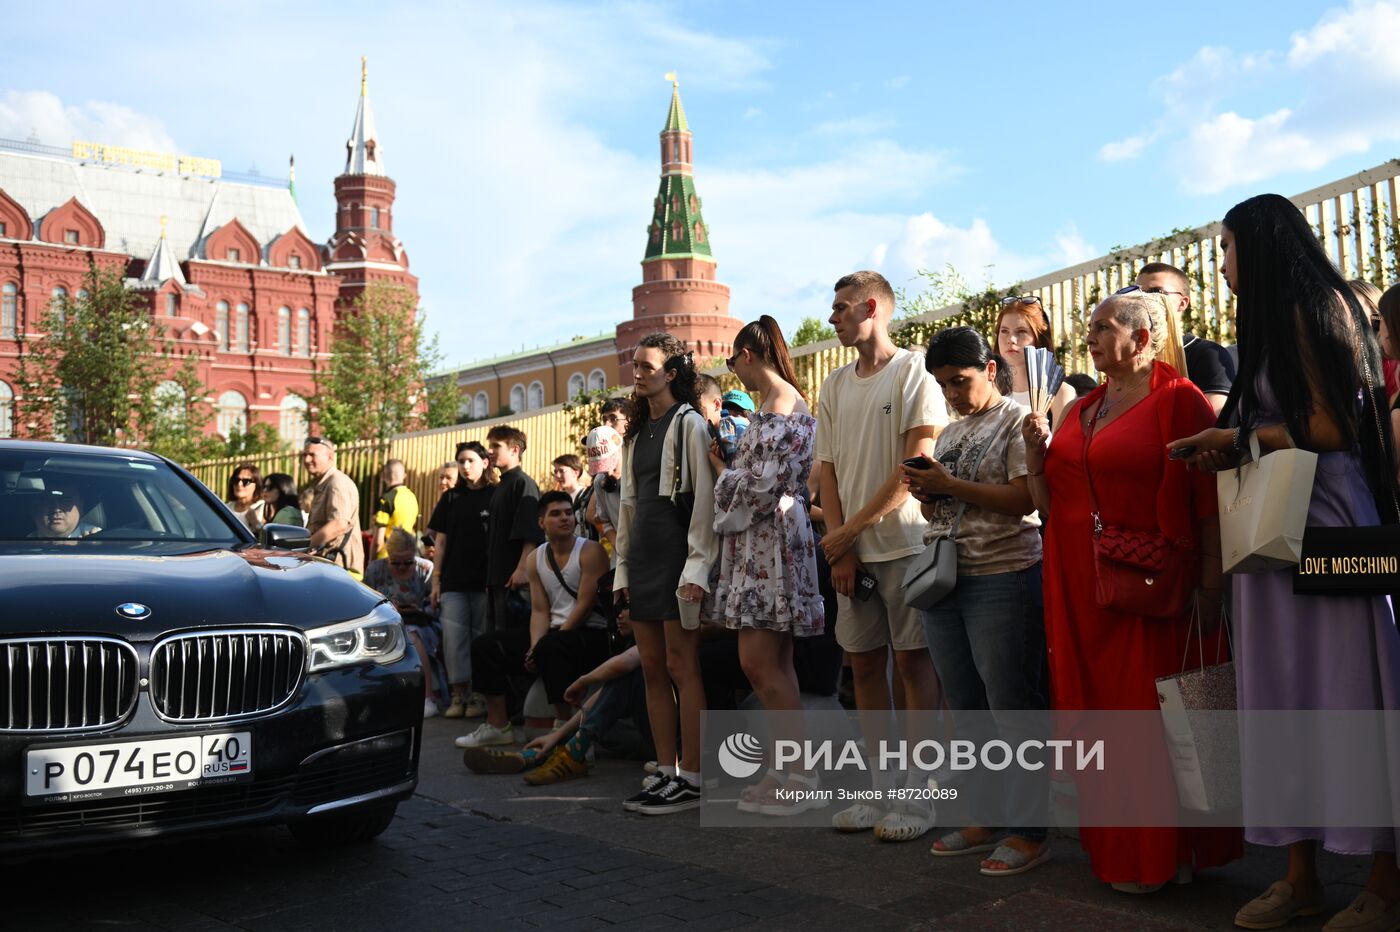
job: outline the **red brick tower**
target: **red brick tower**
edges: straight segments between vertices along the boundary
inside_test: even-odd
[[[709,244],[709,231],[701,215],[701,202],[695,191],[692,163],[692,140],[673,74],[673,91],[666,124],[660,135],[662,172],[643,264],[643,283],[633,289],[633,318],[618,325],[616,334],[621,384],[628,385],[632,382],[632,354],[643,335],[667,330],[695,351],[697,363],[727,357],[732,351],[732,340],[743,323],[729,315],[729,288],[716,280],[716,264]]]
[[[342,280],[338,305],[347,309],[370,281],[385,280],[405,285],[417,293],[417,278],[408,271],[409,261],[402,244],[393,234],[393,207],[397,184],[385,174],[383,157],[367,92],[367,67],[362,57],[361,89],[352,132],[346,144],[347,158],[344,172],[333,181],[337,207],[336,231],[324,248],[325,270],[337,274]]]

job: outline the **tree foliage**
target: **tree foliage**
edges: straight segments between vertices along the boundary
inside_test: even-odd
[[[793,348],[815,343],[834,338],[836,334],[834,329],[818,318],[809,316],[803,319],[793,334],[790,344]]]
[[[451,379],[435,380],[430,387],[428,374],[442,362],[436,338],[428,338],[413,292],[404,286],[386,282],[373,282],[362,292],[338,322],[328,363],[316,373],[314,391],[307,396],[311,412],[322,433],[337,444],[357,440],[385,441],[399,432],[456,423],[460,404],[458,388]]]

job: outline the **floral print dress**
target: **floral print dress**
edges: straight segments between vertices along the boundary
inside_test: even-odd
[[[729,627],[784,631],[799,637],[821,635],[824,627],[824,605],[818,589],[815,541],[806,504],[807,484],[813,461],[816,419],[804,414],[757,413],[739,442],[732,466],[720,474],[715,489],[715,531],[722,535],[721,562],[715,593],[715,613]]]

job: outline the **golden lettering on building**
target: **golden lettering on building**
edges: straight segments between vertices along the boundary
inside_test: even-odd
[[[196,175],[216,178],[221,176],[221,161],[214,159],[134,149],[86,141],[75,141],[72,145],[72,157],[81,160],[155,171],[165,171],[185,175]]]

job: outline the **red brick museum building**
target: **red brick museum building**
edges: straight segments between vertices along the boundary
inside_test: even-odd
[[[11,436],[16,364],[25,340],[34,337],[42,315],[55,295],[77,296],[90,263],[123,269],[132,290],[149,295],[153,315],[180,356],[193,355],[217,415],[214,428],[224,435],[253,423],[271,424],[288,443],[299,443],[306,433],[305,403],[293,393],[311,391],[313,367],[328,357],[335,320],[371,280],[388,280],[418,290],[402,244],[393,233],[394,181],[386,175],[364,76],[343,172],[334,182],[337,207],[335,232],[326,244],[312,242],[298,207],[292,183],[223,175],[215,162],[78,142],[68,149],[0,139],[0,437]]]

